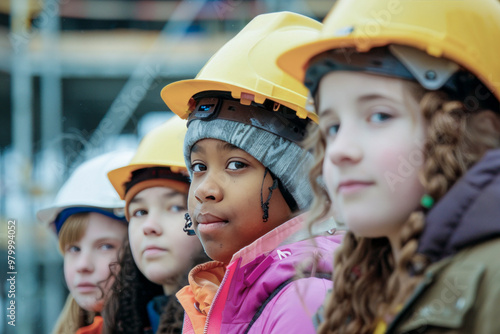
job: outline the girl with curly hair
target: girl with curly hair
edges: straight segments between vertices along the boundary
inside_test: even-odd
[[[320,122],[315,148],[316,164],[310,178],[315,183],[321,174],[326,188],[316,183],[316,217],[325,214],[333,206],[338,220],[345,223],[349,231],[335,257],[333,292],[326,302],[319,333],[500,333],[498,310],[500,303],[500,205],[500,65],[498,61],[500,34],[500,2],[496,0],[453,1],[339,0],[326,18],[322,32],[316,40],[287,51],[277,60],[280,66],[307,85],[314,99]]]
[[[187,273],[191,267],[208,259],[204,254],[199,240],[186,236],[183,230],[184,216],[187,211],[187,195],[190,184],[182,153],[182,143],[186,130],[186,122],[176,117],[148,133],[141,142],[136,154],[128,165],[111,171],[108,175],[111,182],[121,198],[125,199],[125,214],[129,223],[128,239],[121,254],[115,282],[112,288],[112,294],[105,308],[106,333],[180,333],[182,326],[183,310],[174,295],[183,285],[187,284]]]

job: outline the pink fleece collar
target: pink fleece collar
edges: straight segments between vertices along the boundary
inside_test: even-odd
[[[269,253],[279,246],[281,242],[289,237],[293,234],[302,229],[305,228],[305,218],[306,212],[289,220],[272,230],[249,245],[243,248],[234,254],[230,262],[231,263],[241,257],[241,266],[243,266],[255,259],[258,255]]]

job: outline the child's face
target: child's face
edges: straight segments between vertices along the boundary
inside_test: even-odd
[[[196,237],[186,235],[183,231],[184,223],[184,216],[187,211],[186,195],[167,187],[152,187],[139,192],[131,201],[129,205],[129,237],[132,253],[137,266],[146,277],[154,283],[162,285],[168,290],[167,286],[175,285],[179,276],[184,274],[192,267],[193,259],[203,250],[199,241]]]
[[[320,128],[327,144],[323,166],[323,172],[328,191],[340,215],[339,219],[344,220],[350,229],[359,236],[370,237],[397,237],[400,228],[411,212],[417,208],[424,191],[418,176],[423,160],[422,150],[425,137],[425,124],[419,109],[419,105],[408,89],[408,83],[402,80],[356,72],[341,72],[328,73],[322,80],[319,89],[319,104]]]
[[[126,225],[114,219],[105,216],[98,213],[93,212],[89,214],[89,220],[87,228],[82,238],[77,242],[73,244],[68,244],[64,250],[64,272],[67,285],[71,294],[79,306],[88,311],[100,312],[103,304],[103,293],[106,294],[113,283],[113,277],[110,278],[110,264],[117,261],[118,253],[127,232]]]
[[[233,254],[289,219],[291,212],[278,188],[273,191],[269,206],[269,218],[267,222],[262,222],[263,211],[261,207],[261,188],[263,201],[267,200],[272,179],[268,172],[264,181],[265,168],[262,164],[246,152],[231,145],[226,142],[214,139],[202,139],[194,145],[191,152],[191,167],[193,171],[193,177],[189,193],[188,207],[196,233],[200,239],[206,252],[210,258],[227,263],[231,260]]]

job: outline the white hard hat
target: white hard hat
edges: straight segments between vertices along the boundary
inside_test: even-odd
[[[133,156],[134,151],[120,151],[104,154],[89,160],[80,165],[72,174],[59,191],[53,204],[49,207],[42,209],[37,212],[37,216],[39,220],[53,228],[58,233],[60,228],[67,217],[78,212],[98,212],[111,217],[124,220],[124,214],[123,209],[125,205],[124,201],[120,199],[117,193],[109,181],[107,174],[110,170],[127,165]]]

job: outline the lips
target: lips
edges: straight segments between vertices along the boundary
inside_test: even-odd
[[[337,193],[345,195],[355,193],[364,189],[374,184],[375,183],[370,181],[356,180],[346,180],[341,182],[340,182],[337,188]]]
[[[228,224],[228,220],[212,214],[208,213],[201,213],[196,216],[196,226],[198,233],[205,236],[210,235],[214,236],[220,233],[225,229]]]
[[[76,288],[80,293],[84,293],[93,292],[96,288],[97,290],[97,285],[94,284],[89,282],[80,282],[76,287]]]
[[[202,224],[206,225],[207,224],[226,223],[229,221],[225,219],[209,213],[201,213],[196,216],[196,221],[198,224]]]
[[[152,245],[151,246],[147,246],[143,251],[143,255],[144,255],[147,257],[155,256],[165,252],[168,250],[164,248]]]

